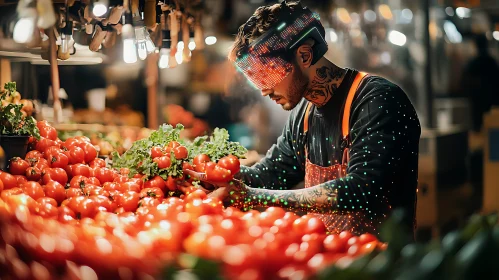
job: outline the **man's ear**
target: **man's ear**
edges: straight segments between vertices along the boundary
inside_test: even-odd
[[[313,51],[312,46],[311,46],[307,44],[304,44],[297,48],[296,55],[297,63],[305,68],[307,68],[311,66],[313,58]]]

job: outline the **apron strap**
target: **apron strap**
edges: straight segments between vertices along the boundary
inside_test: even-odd
[[[359,86],[363,79],[367,74],[368,73],[363,72],[359,72],[355,78],[349,90],[344,108],[342,123],[342,136],[345,141],[348,136],[349,136],[349,129],[350,131],[349,123],[351,107],[352,104],[356,93]]]
[[[308,132],[309,118],[311,108],[312,104],[311,102],[308,102],[307,105],[304,118],[304,124],[303,126],[304,134]]]

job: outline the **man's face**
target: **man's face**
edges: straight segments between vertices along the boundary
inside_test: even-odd
[[[308,86],[309,82],[308,77],[301,70],[299,66],[295,63],[292,71],[284,80],[271,89],[262,89],[262,96],[268,96],[278,104],[280,104],[284,110],[292,110],[301,100]]]

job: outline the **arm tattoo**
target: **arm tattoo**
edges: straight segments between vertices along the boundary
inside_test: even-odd
[[[322,66],[316,70],[316,74],[313,79],[310,83],[310,87],[305,93],[305,98],[311,102],[318,106],[322,106],[327,103],[333,94],[337,89],[343,80],[346,70],[339,68],[334,68],[327,66]]]
[[[276,206],[281,207],[287,210],[296,211],[303,211],[315,213],[326,213],[334,211],[337,204],[337,189],[333,186],[324,184],[308,188],[295,190],[274,190],[251,188],[247,188],[245,192],[243,206],[246,210],[256,206],[263,206],[267,207]]]

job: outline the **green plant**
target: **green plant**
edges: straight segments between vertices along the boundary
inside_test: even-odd
[[[0,99],[1,103],[0,108],[0,133],[3,135],[28,135],[39,139],[40,137],[39,131],[36,125],[36,121],[33,117],[29,116],[22,112],[23,104],[10,103],[13,97],[19,94],[16,90],[16,82],[9,82],[5,84],[4,89],[0,94]]]

